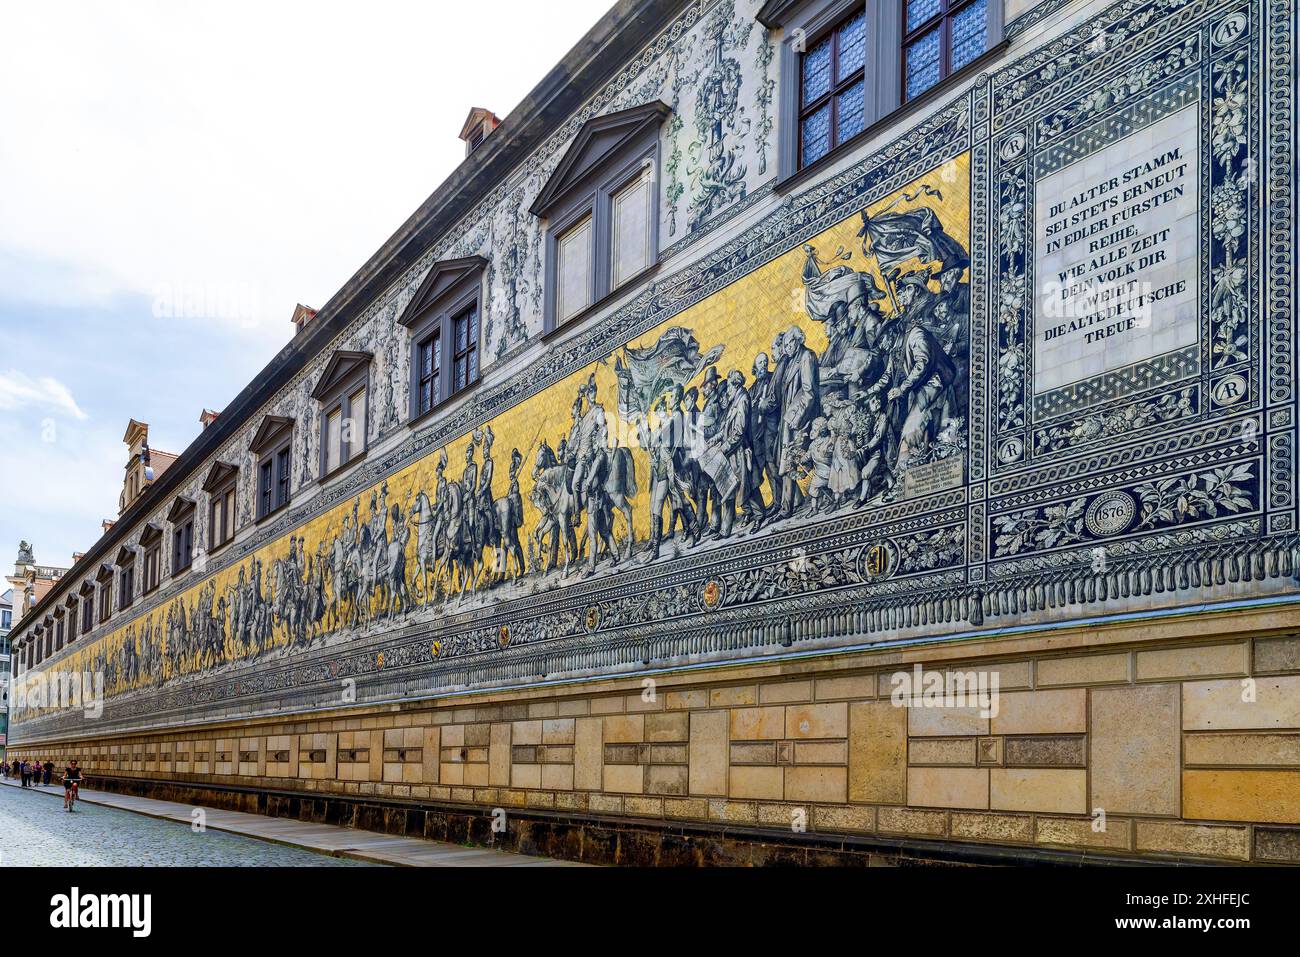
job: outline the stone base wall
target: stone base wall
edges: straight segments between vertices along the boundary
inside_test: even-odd
[[[1270,609],[1109,624],[935,646],[877,650],[384,706],[107,740],[51,741],[12,749],[21,757],[81,760],[95,785],[200,803],[483,843],[580,859],[587,840],[603,863],[762,863],[773,846],[803,863],[926,859],[959,861],[1120,860],[1300,863],[1300,614],[1283,604]],[[896,674],[997,675],[995,707],[900,707],[893,698]],[[509,825],[505,834],[492,834],[493,810]]]

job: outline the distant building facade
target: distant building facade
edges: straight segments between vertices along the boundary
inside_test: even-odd
[[[572,840],[596,817],[637,833],[636,861],[763,861],[789,832],[785,860],[901,859],[1300,862],[1300,774],[1283,755],[1300,722],[1300,530],[1296,489],[1294,204],[1295,138],[1294,5],[1268,0],[645,1],[618,5],[511,117],[470,114],[466,162],[330,304],[296,313],[293,342],[165,471],[124,491],[122,516],[13,632],[24,701],[12,728],[19,752],[77,756],[103,786],[213,799],[250,787],[355,808],[395,829],[476,835],[493,807],[509,809],[508,845],[600,858],[598,843]],[[49,675],[103,679],[103,714],[49,698]]]
[[[9,634],[12,628],[13,589],[7,589],[0,593],[0,757],[3,757],[7,745],[11,668],[11,660]]]

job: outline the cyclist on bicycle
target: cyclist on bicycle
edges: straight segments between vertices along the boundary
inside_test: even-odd
[[[79,785],[82,780],[82,774],[74,758],[65,768],[63,779],[65,790],[65,808],[70,811],[79,793]]]

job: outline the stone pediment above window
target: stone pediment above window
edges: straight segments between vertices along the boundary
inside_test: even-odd
[[[93,596],[95,589],[94,582],[87,580],[80,586],[80,594],[83,596]],[[101,569],[101,577],[104,575]]]
[[[755,17],[762,25],[771,29],[778,29],[785,25],[789,20],[793,12],[802,5],[802,0],[768,0],[757,13]]]
[[[195,501],[185,497],[177,497],[167,516],[168,522],[175,524],[185,521],[194,514],[196,507]],[[222,467],[220,462],[214,469]],[[233,467],[226,466],[231,469],[233,474]]]
[[[294,425],[294,419],[268,415],[263,420],[250,446],[251,451],[255,453],[261,453],[274,448],[287,439],[291,433]]]
[[[97,580],[101,582],[111,581],[115,574],[115,565],[108,563],[104,563],[97,574]]]
[[[313,399],[322,400],[332,397],[336,392],[352,383],[359,377],[365,375],[373,359],[373,355],[367,352],[337,351],[331,359],[313,393]]]
[[[65,601],[65,606],[69,609],[74,609],[77,605],[80,599],[76,593],[67,597]],[[86,590],[86,586],[83,584],[81,591],[83,594]]]
[[[162,528],[155,524],[148,524],[142,533],[140,541],[141,546],[146,547],[151,545],[161,540],[163,533]]]
[[[239,471],[237,466],[222,462],[216,462],[210,471],[202,487],[203,491],[210,493],[222,487],[237,477]],[[178,504],[184,499],[178,499]]]
[[[546,218],[575,193],[586,189],[614,164],[618,164],[632,152],[638,152],[649,135],[657,136],[659,126],[672,112],[670,107],[661,101],[653,102],[591,119],[584,125],[531,208],[531,212],[540,218]]]
[[[448,297],[479,281],[488,264],[486,258],[475,256],[441,261],[434,264],[398,320],[399,324],[408,328],[414,328],[432,313],[445,305]]]
[[[134,561],[136,557],[135,549],[129,546],[123,546],[117,554],[116,563],[119,568]]]

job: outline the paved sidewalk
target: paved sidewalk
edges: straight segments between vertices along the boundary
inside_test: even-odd
[[[394,836],[331,825],[314,824],[247,813],[205,808],[206,828],[290,847],[304,849],[334,857],[381,865],[419,867],[568,867],[584,865],[479,848],[468,848],[411,837]],[[129,812],[190,827],[193,822],[193,806],[92,790],[83,787],[80,792],[81,802]],[[62,800],[64,791],[61,785],[30,789],[33,799]],[[21,791],[19,781],[0,779],[0,785]]]

